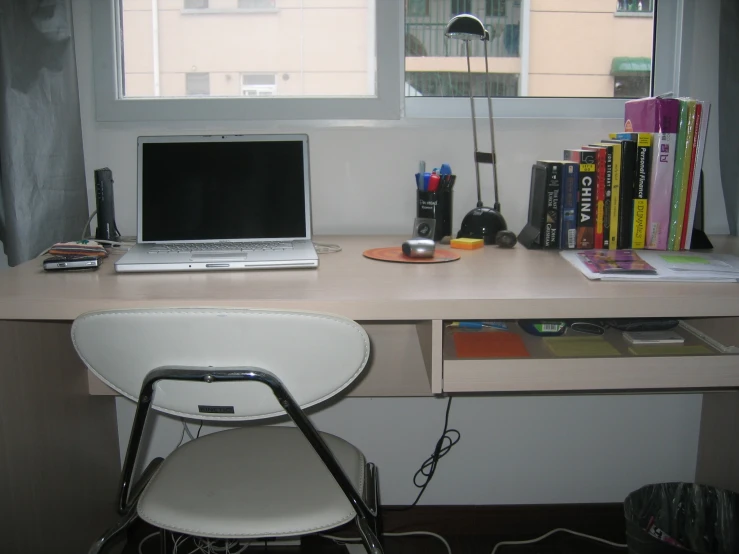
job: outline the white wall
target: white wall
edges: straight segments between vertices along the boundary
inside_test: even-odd
[[[629,491],[647,482],[694,479],[701,400],[700,395],[619,396],[508,398],[456,398],[452,408],[452,425],[464,433],[462,441],[443,462],[422,503],[455,504],[594,502],[621,501]],[[472,143],[469,120],[408,120],[397,122],[252,123],[248,122],[150,123],[99,123],[95,122],[92,76],[89,0],[74,0],[74,17],[88,186],[92,192],[92,169],[109,166],[114,174],[118,226],[124,235],[135,234],[136,136],[181,133],[260,132],[306,132],[310,135],[315,233],[409,233],[414,213],[413,174],[420,158],[432,166],[448,161],[458,175],[454,215],[456,227],[466,211],[474,206],[474,168],[471,162]],[[432,450],[442,428],[445,399],[346,399],[315,415],[319,428],[342,436],[359,445],[381,467],[384,502],[391,504],[409,503],[417,494],[410,484],[414,472]],[[503,119],[496,123],[502,209],[510,228],[517,232],[524,225],[528,199],[530,166],[535,159],[561,157],[561,149],[591,142],[621,128],[622,120],[573,120]],[[179,422],[162,418],[154,432],[151,454],[168,452],[178,443],[181,428]],[[708,182],[709,232],[727,232],[720,185]],[[125,447],[132,414],[129,402],[118,399],[120,439]],[[484,173],[483,195],[487,205],[493,202],[490,173]],[[487,132],[482,124],[480,137]]]
[[[700,395],[636,395],[632,396],[522,397],[454,397],[450,414],[450,427],[461,431],[461,440],[442,460],[432,482],[421,500],[421,504],[463,504],[467,505],[600,502],[621,502],[629,492],[647,483],[676,480],[693,481],[701,410]],[[318,429],[341,436],[357,445],[380,468],[382,501],[391,506],[411,503],[419,492],[412,484],[413,475],[431,453],[442,431],[447,400],[439,398],[348,398],[311,415]],[[178,419],[158,415],[146,459],[167,455],[179,442],[183,427]],[[122,451],[126,447],[135,405],[125,398],[116,400]],[[221,429],[205,426],[202,433]],[[197,423],[189,424],[195,436]]]

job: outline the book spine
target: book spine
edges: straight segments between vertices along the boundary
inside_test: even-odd
[[[621,180],[622,148],[622,144],[613,144],[612,182],[611,186],[609,244],[609,249],[618,249],[618,233],[619,203]]]
[[[624,138],[622,141],[622,163],[618,223],[619,228],[618,235],[618,249],[627,249],[631,248],[633,221],[633,194],[636,177],[636,155],[637,157],[636,142]]]
[[[562,186],[560,198],[561,209],[560,212],[560,232],[559,247],[562,249],[572,249],[576,248],[577,231],[576,219],[577,209],[577,193],[579,170],[579,163],[573,162],[565,162],[563,165],[562,178]]]
[[[605,150],[605,181],[603,201],[603,248],[610,249],[611,206],[612,187],[613,177],[613,146],[603,146],[602,150]]]
[[[594,151],[595,157],[596,169],[595,192],[595,209],[594,244],[596,249],[602,249],[607,247],[604,243],[605,215],[605,199],[606,177],[606,153],[605,149],[586,146],[582,149]]]
[[[682,181],[679,198],[677,204],[677,223],[675,229],[675,234],[672,246],[672,250],[680,250],[680,243],[683,229],[685,225],[685,215],[690,178],[691,164],[693,153],[696,101],[693,99],[687,99],[688,111],[687,121],[685,150],[683,162]]]
[[[577,220],[577,236],[576,247],[580,249],[590,249],[595,247],[595,224],[596,210],[595,206],[596,198],[596,173],[595,152],[583,152],[580,161],[578,183]]]
[[[543,247],[546,249],[554,249],[558,248],[560,208],[560,198],[561,184],[562,164],[554,162],[543,162],[546,167],[546,196],[545,223],[543,231]]]
[[[676,239],[679,240],[679,233],[678,228],[681,214],[679,213],[684,177],[686,150],[688,145],[689,109],[689,104],[687,100],[681,98],[680,103],[680,113],[676,147],[676,156],[674,166],[670,207],[669,226],[668,233],[667,250],[675,250]]]
[[[692,239],[692,232],[695,222],[695,216],[699,190],[704,151],[710,112],[710,102],[701,102],[702,108],[699,136],[699,140],[696,155],[696,165],[694,173],[690,204],[690,212],[688,222],[688,228],[685,243],[685,249],[690,250]]]
[[[670,219],[670,203],[672,194],[673,172],[675,161],[675,148],[677,137],[675,133],[654,133],[653,138],[653,154],[650,172],[650,185],[647,221],[647,249],[667,250]]]
[[[637,143],[637,155],[636,178],[635,187],[633,195],[632,234],[632,243],[631,248],[642,249],[646,247],[647,219],[649,196],[649,176],[651,159],[652,141],[652,137],[651,133],[639,133]]]
[[[701,102],[696,102],[695,109],[695,119],[693,129],[693,134],[689,173],[688,178],[686,199],[683,217],[684,224],[681,232],[679,250],[684,250],[686,243],[686,236],[688,232],[692,232],[692,222],[690,222],[690,208],[692,197],[692,188],[694,184],[695,166],[696,157],[699,138],[700,126],[702,115],[702,109]],[[690,223],[691,229],[687,228]]]

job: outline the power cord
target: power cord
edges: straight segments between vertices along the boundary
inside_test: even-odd
[[[536,543],[558,532],[565,532],[580,537],[592,540],[618,548],[627,548],[626,544],[612,542],[605,539],[589,535],[568,529],[564,528],[556,528],[534,539],[517,541],[502,541],[496,544],[491,554],[496,554],[499,547],[509,545],[523,545]]]
[[[451,548],[448,542],[440,535],[426,531],[416,531],[414,532],[390,533],[383,533],[384,537],[420,536],[430,536],[435,538],[442,542],[446,548],[448,554],[452,554]],[[361,538],[345,538],[324,534],[319,534],[319,536],[332,540],[337,544],[354,543],[361,543]]]
[[[318,254],[336,253],[341,251],[343,249],[339,245],[335,244],[331,244],[323,243],[313,242],[315,248]]]
[[[432,455],[424,461],[420,468],[414,475],[413,482],[416,487],[421,489],[413,503],[411,505],[400,508],[387,508],[388,511],[403,511],[408,510],[416,506],[434,475],[440,461],[444,456],[448,454],[452,447],[460,441],[461,437],[461,433],[457,430],[448,428],[449,417],[452,398],[450,395],[446,409],[444,427],[442,434],[437,442]]]
[[[89,217],[83,229],[81,237],[81,240],[85,240],[86,237],[89,229],[90,224],[92,220],[96,215],[97,214],[97,210],[96,210],[92,212],[92,213]]]

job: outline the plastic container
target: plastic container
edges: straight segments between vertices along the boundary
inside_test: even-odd
[[[624,503],[627,541],[629,552],[635,554],[686,554],[691,553],[714,554],[739,553],[739,494],[728,491],[691,483],[662,483],[644,486],[628,495]]]

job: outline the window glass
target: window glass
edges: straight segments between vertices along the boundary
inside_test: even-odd
[[[302,98],[368,98],[377,96],[376,9],[375,0],[343,0],[339,3],[313,0],[213,0],[118,0],[120,4],[119,40],[122,53],[120,72],[123,98],[179,97],[195,95],[208,95],[212,97],[271,96]],[[242,77],[251,74],[272,75],[270,83],[246,83]],[[269,88],[255,91],[244,88],[250,85],[262,85]],[[202,75],[209,75],[207,90]],[[152,6],[157,6],[156,14],[152,12]]]
[[[442,0],[430,0],[423,9],[413,0],[406,1],[405,37],[405,63],[406,97],[448,97],[467,96],[471,85],[474,96],[485,96],[484,44],[480,41],[467,42],[445,37],[444,30],[450,18],[458,13],[471,13],[480,19],[491,38],[487,45],[490,84],[493,96],[521,97],[639,97],[651,94],[654,25],[653,0]],[[471,58],[471,80],[467,74],[467,47]]]

